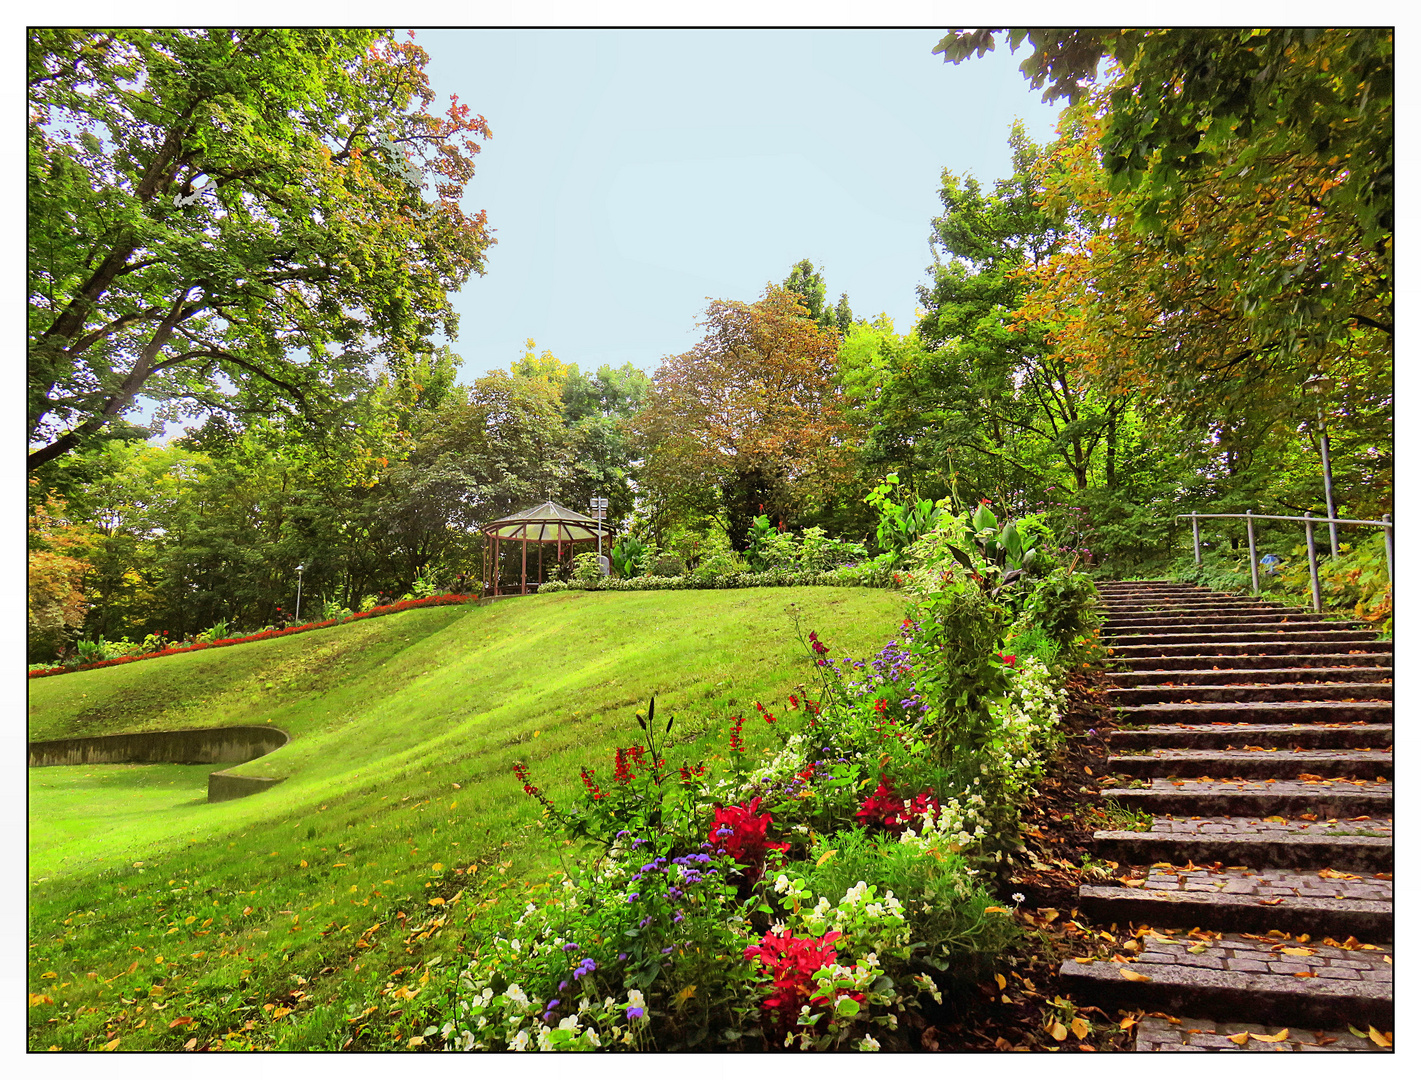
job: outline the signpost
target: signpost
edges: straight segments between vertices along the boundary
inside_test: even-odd
[[[592,497],[589,508],[596,513],[598,522],[598,545],[599,565],[602,564],[602,517],[608,506],[608,501],[606,498]]]

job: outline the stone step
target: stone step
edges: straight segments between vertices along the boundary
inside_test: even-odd
[[[1102,858],[1137,866],[1158,863],[1266,867],[1326,868],[1351,872],[1390,872],[1393,867],[1393,849],[1390,822],[1376,821],[1335,823],[1229,817],[1185,819],[1156,817],[1149,831],[1112,830],[1095,832],[1092,845]]]
[[[1149,727],[1117,730],[1110,733],[1108,740],[1111,751],[1178,748],[1209,749],[1245,748],[1249,745],[1290,751],[1294,746],[1306,749],[1356,747],[1386,748],[1392,745],[1394,728],[1389,724],[1272,724],[1153,725]]]
[[[1114,711],[1119,722],[1135,724],[1178,723],[1207,723],[1215,721],[1237,723],[1358,722],[1388,723],[1392,720],[1392,702],[1346,702],[1308,701],[1304,702],[1231,702],[1159,703],[1117,707]]]
[[[1376,944],[1394,941],[1393,894],[1391,879],[1329,870],[1319,870],[1151,867],[1146,878],[1113,885],[1081,885],[1078,906],[1096,924],[1147,925],[1157,929],[1203,927],[1215,930],[1262,933],[1275,929],[1315,937],[1356,938]]]
[[[1112,647],[1135,645],[1190,645],[1194,647],[1250,642],[1265,642],[1274,637],[1281,641],[1294,642],[1328,642],[1338,644],[1375,641],[1375,634],[1365,630],[1319,629],[1292,626],[1275,629],[1268,625],[1210,632],[1197,631],[1124,633],[1115,636],[1107,643]]]
[[[1393,684],[1355,682],[1259,683],[1241,679],[1237,682],[1216,681],[1212,684],[1199,683],[1183,686],[1156,685],[1113,688],[1106,691],[1106,700],[1113,705],[1134,705],[1156,703],[1196,703],[1209,702],[1232,703],[1300,701],[1391,701],[1393,696]]]
[[[1299,615],[1316,615],[1310,609],[1268,602],[1226,599],[1202,599],[1175,603],[1166,601],[1158,603],[1102,603],[1101,610],[1109,617],[1151,614],[1173,615],[1207,614],[1213,612]]]
[[[1310,1028],[1287,1029],[1287,1037],[1277,1042],[1249,1038],[1241,1045],[1228,1037],[1251,1034],[1274,1038],[1280,1033],[1280,1025],[1255,1024],[1150,1014],[1139,1020],[1133,1029],[1136,1034],[1134,1048],[1136,1052],[1270,1051],[1306,1052],[1389,1051],[1366,1036],[1359,1036],[1345,1028],[1334,1030],[1317,1030]]]
[[[1390,954],[1382,950],[1353,950],[1308,944],[1311,955],[1297,958],[1280,952],[1292,943],[1257,939],[1238,934],[1224,934],[1198,954],[1188,951],[1202,942],[1190,937],[1148,938],[1138,958],[1122,963],[1104,959],[1085,964],[1068,959],[1060,970],[1067,990],[1079,999],[1100,1003],[1106,1007],[1142,1008],[1171,1014],[1219,1018],[1239,1022],[1259,1022],[1278,1027],[1376,1026],[1382,1032],[1394,1029]],[[1136,979],[1128,980],[1121,971],[1131,969]]]
[[[1180,748],[1176,749],[1154,749],[1143,754],[1111,756],[1106,766],[1112,775],[1142,777],[1190,777],[1303,779],[1309,777],[1391,780],[1393,772],[1393,755],[1389,751],[1360,749],[1342,750],[1332,748],[1274,752],[1262,751]]]
[[[1390,661],[1392,646],[1390,641],[1367,640],[1341,642],[1326,639],[1318,640],[1293,639],[1278,635],[1269,640],[1169,643],[1112,644],[1107,649],[1107,655],[1118,660],[1149,659],[1159,657],[1185,657],[1197,659],[1251,656],[1279,658],[1286,657],[1291,665],[1293,656],[1329,656],[1363,654],[1385,654]]]
[[[1354,818],[1363,815],[1384,819],[1391,815],[1393,803],[1392,782],[1362,781],[1321,781],[1280,780],[1272,782],[1249,780],[1234,781],[1191,779],[1169,780],[1156,778],[1142,786],[1101,789],[1101,798],[1110,798],[1129,809],[1145,811],[1157,817],[1164,815],[1209,815],[1263,818],[1276,815],[1295,817],[1313,813],[1321,820]]]
[[[1182,669],[1137,669],[1129,671],[1111,671],[1109,680],[1118,688],[1149,686],[1212,684],[1239,682],[1299,685],[1310,685],[1345,682],[1378,683],[1392,679],[1392,668],[1359,664],[1351,666],[1282,667]],[[1253,661],[1267,658],[1248,658]]]
[[[1104,621],[1104,630],[1108,635],[1128,629],[1149,629],[1170,627],[1231,628],[1242,626],[1325,628],[1354,628],[1359,625],[1355,620],[1334,620],[1315,615],[1283,612],[1233,612],[1229,611],[1182,613],[1164,611],[1118,615],[1113,613]]]

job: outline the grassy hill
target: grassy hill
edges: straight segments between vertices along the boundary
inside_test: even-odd
[[[612,748],[641,740],[631,713],[655,693],[659,715],[677,714],[672,763],[722,753],[727,715],[782,700],[814,670],[794,633],[788,605],[840,655],[875,652],[899,624],[903,600],[884,591],[818,588],[594,594],[571,592],[470,607],[419,610],[291,637],[38,680],[30,684],[30,739],[267,722],[291,732],[292,743],[238,771],[287,778],[280,786],[245,800],[205,803],[206,766],[81,766],[30,770],[30,1045],[32,1049],[221,1047],[338,1048],[359,1029],[349,1025],[398,968],[403,979],[454,960],[471,901],[495,891],[535,889],[559,859],[535,825],[541,811],[509,773],[513,761],[526,760],[554,798],[571,793],[579,765],[605,766]],[[373,1046],[407,1037],[398,1010]]]

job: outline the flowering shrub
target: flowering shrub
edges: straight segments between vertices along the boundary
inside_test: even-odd
[[[787,852],[790,846],[787,842],[772,842],[767,839],[767,831],[772,822],[771,813],[758,813],[761,799],[756,796],[747,804],[717,808],[708,840],[714,850],[727,856],[740,867],[747,881],[754,882],[762,876],[768,851]]]

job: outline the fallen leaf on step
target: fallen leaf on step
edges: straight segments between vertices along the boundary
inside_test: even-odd
[[[1268,1036],[1255,1033],[1249,1033],[1251,1038],[1255,1041],[1267,1043],[1275,1043],[1283,1041],[1289,1036],[1289,1029],[1285,1028],[1274,1035]]]
[[[1228,1040],[1240,1046],[1245,1045],[1249,1040],[1249,1032],[1241,1032],[1236,1034],[1227,1036]]]
[[[1126,967],[1117,968],[1124,979],[1134,982],[1147,982],[1152,981],[1151,976],[1147,975]]]

